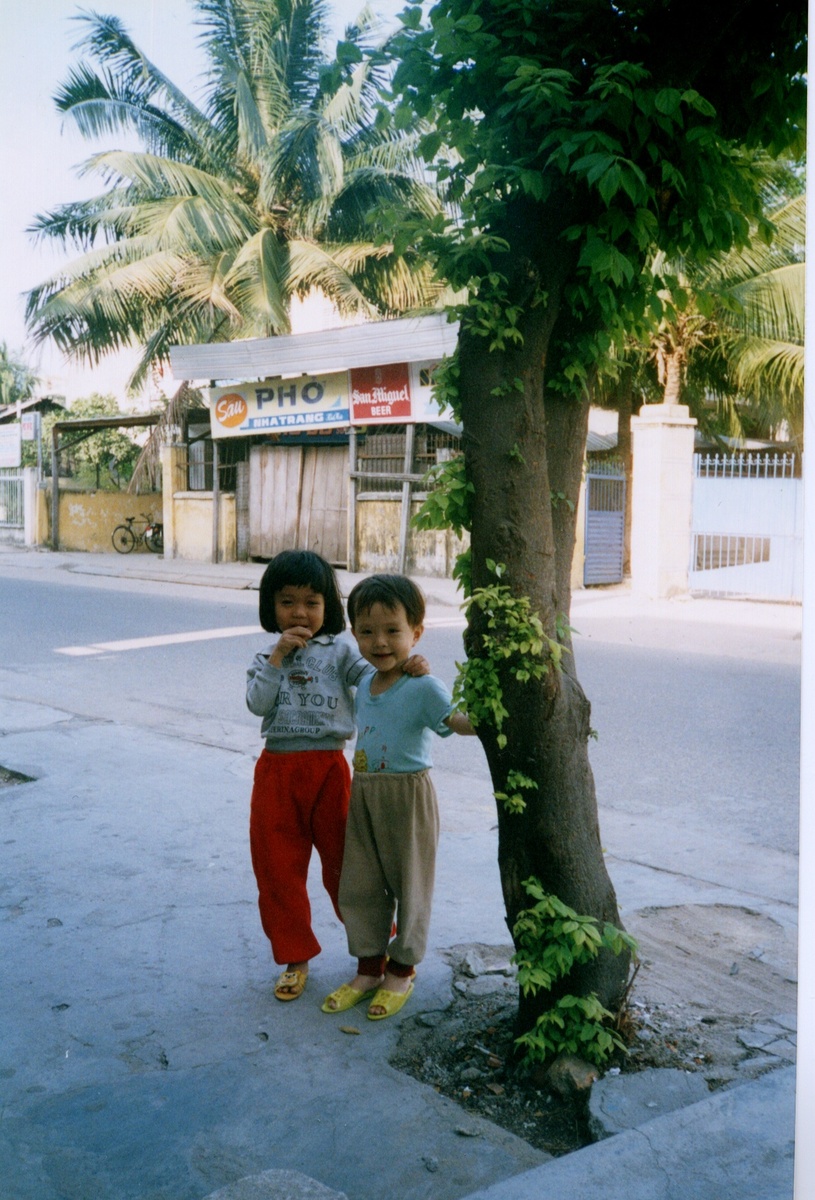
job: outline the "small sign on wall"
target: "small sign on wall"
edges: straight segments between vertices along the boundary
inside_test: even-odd
[[[0,468],[16,468],[21,466],[21,425],[18,421],[13,423],[0,425]]]
[[[39,435],[41,420],[41,415],[37,412],[23,413],[21,419],[22,441],[36,441]]]

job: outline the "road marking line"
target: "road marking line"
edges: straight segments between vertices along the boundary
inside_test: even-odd
[[[73,646],[58,648],[54,652],[71,656],[87,656],[112,651],[126,651],[200,641],[251,635],[258,635],[262,632],[258,625],[251,625],[180,633],[96,643],[83,646]]]
[[[263,632],[258,625],[249,625],[154,636],[88,644],[83,646],[69,646],[54,649],[56,653],[74,657],[91,656],[108,652],[127,651],[223,638],[246,636],[251,634],[258,635]],[[426,627],[465,627],[466,623],[462,616],[430,618],[425,622]]]

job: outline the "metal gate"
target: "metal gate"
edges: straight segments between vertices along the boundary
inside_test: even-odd
[[[803,505],[802,480],[795,477],[795,455],[772,456],[767,454],[734,456],[694,455],[691,555],[689,569],[689,588],[692,593],[773,600],[800,600],[802,596],[803,546]]]
[[[24,476],[22,470],[2,468],[0,472],[0,528],[22,529],[24,525]]]
[[[619,464],[593,464],[586,478],[585,521],[584,586],[622,582],[623,577],[625,522],[626,477]]]

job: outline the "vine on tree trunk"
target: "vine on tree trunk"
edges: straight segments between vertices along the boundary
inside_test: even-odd
[[[542,679],[551,670],[560,671],[564,646],[546,634],[539,616],[533,609],[529,596],[514,596],[509,586],[500,582],[506,566],[487,558],[486,565],[499,582],[475,589],[464,605],[471,626],[474,608],[479,610],[479,654],[458,665],[459,674],[454,686],[454,698],[466,712],[475,726],[485,722],[495,728],[498,748],[505,749],[508,738],[502,728],[508,712],[504,705],[500,674],[505,671],[519,683]]]
[[[522,883],[526,892],[537,903],[519,913],[513,931],[517,948],[512,960],[518,966],[518,981],[524,996],[551,990],[557,981],[567,976],[574,966],[592,961],[604,948],[617,956],[629,951],[636,959],[637,943],[628,933],[605,921],[601,930],[595,918],[578,913],[553,895],[547,894],[537,879],[531,877]],[[615,1049],[625,1050],[625,1044],[613,1027],[614,1015],[602,1005],[596,992],[584,996],[564,995],[537,1018],[534,1026],[516,1039],[527,1065],[542,1063],[562,1053],[575,1054],[597,1065],[603,1064]]]

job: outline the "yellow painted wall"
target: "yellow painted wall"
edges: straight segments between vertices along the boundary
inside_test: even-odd
[[[364,500],[357,498],[356,546],[358,569],[362,572],[395,572],[398,568],[401,503],[399,498],[383,500]],[[411,528],[409,533],[407,573],[439,577],[449,577],[458,554],[466,548],[467,542],[459,539],[450,531],[418,531]],[[419,502],[413,502],[411,511],[413,516],[420,507]]]
[[[191,561],[212,562],[212,492],[185,490],[186,476],[186,447],[182,445],[165,445],[161,451],[162,475],[165,485],[163,509],[165,558],[176,558]],[[237,555],[237,534],[235,494],[223,492],[219,498],[219,533],[218,562],[235,562]]]
[[[173,557],[193,561],[211,562],[212,550],[212,494],[208,492],[177,492],[173,497],[174,552]],[[237,552],[235,498],[233,493],[221,493],[219,505],[219,562],[235,561]]]
[[[358,569],[362,572],[395,572],[398,568],[398,561],[401,503],[399,499],[362,501],[358,499],[356,542]],[[459,539],[450,531],[418,531],[410,528],[407,572],[436,577],[451,577],[456,558],[468,546],[468,538]],[[577,517],[577,534],[572,571],[572,589],[583,588],[585,498],[582,486]],[[412,515],[418,511],[419,505],[417,501],[412,507]]]
[[[134,496],[127,493],[98,491],[88,492],[60,488],[59,498],[59,548],[63,550],[93,552],[114,552],[111,538],[114,527],[130,516],[135,516],[142,527],[141,514],[149,514],[152,519],[162,520],[162,496],[158,492]],[[51,544],[51,487],[47,486],[37,490],[38,506],[36,525],[37,544]],[[151,553],[141,545],[134,552]]]
[[[33,539],[33,545],[45,546],[49,545],[50,519],[50,489],[38,485],[36,493],[36,504],[34,520]]]

